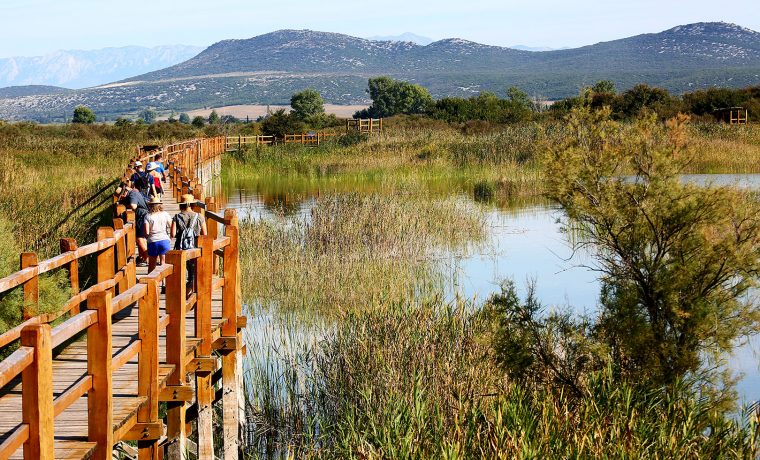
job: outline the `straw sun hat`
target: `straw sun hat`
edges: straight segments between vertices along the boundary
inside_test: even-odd
[[[186,204],[191,205],[195,204],[197,200],[195,198],[192,194],[185,194],[183,195],[182,196],[182,204]]]
[[[149,205],[156,204],[162,204],[161,198],[157,196],[153,196],[148,202]]]

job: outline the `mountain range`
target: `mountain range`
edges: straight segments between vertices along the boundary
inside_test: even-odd
[[[148,48],[136,46],[114,47],[95,50],[61,50],[42,56],[0,58],[0,86],[41,85],[59,86],[76,89],[99,85],[170,66],[191,58],[203,50],[203,47],[180,45],[167,45]]]
[[[676,93],[714,86],[743,87],[760,83],[760,33],[729,23],[697,23],[677,27],[658,33],[641,35],[572,49],[535,52],[485,45],[457,38],[440,40],[423,46],[409,41],[376,41],[339,34],[304,30],[282,30],[242,40],[225,40],[212,45],[190,59],[171,66],[97,87],[60,93],[18,95],[0,99],[0,118],[54,121],[80,104],[88,105],[101,117],[113,117],[150,107],[164,111],[246,104],[286,104],[294,92],[311,87],[321,92],[326,101],[336,104],[365,104],[369,102],[366,92],[367,79],[381,74],[421,84],[429,89],[434,97],[475,95],[482,91],[492,91],[502,95],[508,86],[518,86],[533,96],[548,100],[577,95],[581,88],[602,79],[612,79],[621,91],[641,82],[659,86]]]

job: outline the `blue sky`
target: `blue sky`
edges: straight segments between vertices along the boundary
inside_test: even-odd
[[[760,31],[760,7],[757,0],[741,0],[726,2],[711,0],[568,1],[562,0],[526,1],[522,2],[487,0],[416,2],[408,0],[385,0],[378,2],[311,0],[203,0],[163,1],[131,0],[116,2],[105,0],[0,0],[0,16],[3,20],[0,32],[0,57],[39,55],[60,49],[95,49],[109,46],[179,44],[206,46],[226,38],[247,38],[282,28],[307,29],[345,33],[358,36],[394,35],[409,31],[436,39],[458,37],[494,45],[579,46],[649,32],[656,32],[681,24],[703,21],[727,21]]]

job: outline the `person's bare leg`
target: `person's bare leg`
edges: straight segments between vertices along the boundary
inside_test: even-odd
[[[147,260],[148,257],[147,252],[147,239],[145,238],[137,238],[138,254],[143,260]]]
[[[148,273],[151,273],[155,268],[157,264],[157,257],[155,256],[149,256],[148,269]]]

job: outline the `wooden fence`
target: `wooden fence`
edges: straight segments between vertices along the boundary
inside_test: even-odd
[[[334,133],[313,132],[315,133],[286,134],[281,138],[274,136],[265,136],[261,135],[257,136],[227,136],[225,142],[225,151],[239,151],[246,146],[267,146],[280,143],[285,144],[296,144],[317,146],[327,140],[335,138],[341,133]],[[376,119],[352,119],[346,120],[346,133],[353,131],[357,131],[367,134],[374,134],[382,132],[383,128],[383,118]]]
[[[372,134],[379,133],[383,131],[383,118],[374,119],[370,118],[368,119],[350,119],[346,120],[346,132],[353,130],[361,133]]]
[[[0,295],[17,288],[23,290],[23,323],[0,336],[0,347],[19,346],[0,362],[0,419],[11,416],[20,391],[22,414],[20,422],[0,437],[0,460],[14,456],[23,448],[23,459],[82,458],[111,459],[114,446],[119,441],[136,440],[139,458],[162,458],[163,451],[172,459],[185,458],[187,427],[191,418],[198,422],[198,458],[213,459],[212,402],[222,398],[223,410],[224,458],[237,458],[240,403],[240,355],[242,348],[240,329],[246,322],[241,310],[238,264],[238,224],[234,209],[219,215],[212,197],[196,203],[208,226],[208,235],[199,237],[199,248],[167,253],[167,263],[138,280],[136,262],[136,233],[133,213],[117,203],[112,227],[99,228],[96,242],[79,247],[73,239],[61,239],[61,255],[40,262],[34,253],[21,254],[20,270],[0,280]],[[163,147],[139,159],[149,161],[162,151],[168,161],[168,169],[174,193],[192,192],[199,200],[203,198],[195,172],[224,152],[224,138],[194,140]],[[66,270],[70,287],[70,299],[56,313],[38,314],[40,276],[58,270]],[[53,355],[69,348],[85,335],[80,369],[73,363],[57,362]],[[83,289],[79,278],[80,266],[84,257],[95,257],[97,269],[95,284]],[[86,399],[86,409],[54,422],[82,399]],[[86,439],[65,436],[83,425]],[[61,390],[59,378],[71,375],[76,379]],[[115,411],[126,404],[129,398],[135,408],[132,412]],[[158,418],[160,401],[168,402],[164,419]],[[134,369],[134,380],[115,380],[114,375],[128,375]],[[212,295],[220,293],[220,305],[212,306]],[[132,324],[122,318],[136,310]],[[187,284],[188,269],[194,275],[195,283]],[[167,287],[162,300],[159,287],[163,281]],[[221,384],[221,394],[217,399],[214,384]],[[69,423],[70,417],[82,417],[77,423]],[[194,385],[188,383],[188,374],[195,377]],[[136,383],[136,395],[128,389]],[[134,159],[124,174],[129,176]],[[122,331],[131,324],[134,330]],[[195,329],[188,333],[190,322]]]

